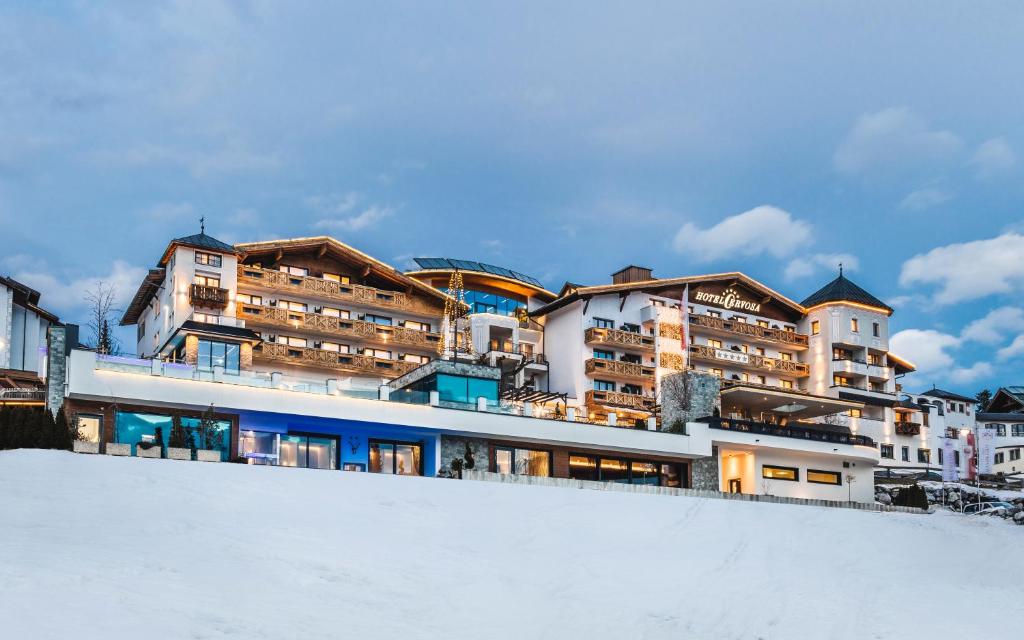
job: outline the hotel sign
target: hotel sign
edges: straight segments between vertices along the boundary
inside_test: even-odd
[[[750,360],[749,355],[741,352],[735,352],[730,350],[716,349],[715,352],[716,359],[729,361],[744,364],[749,364]]]
[[[697,291],[693,297],[694,301],[716,306],[728,310],[734,309],[754,313],[760,313],[762,304],[753,302],[742,297],[738,291],[732,288],[729,288],[717,293],[703,290]]]

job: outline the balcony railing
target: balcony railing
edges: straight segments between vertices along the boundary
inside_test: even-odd
[[[650,412],[656,407],[656,400],[654,397],[637,394],[609,391],[588,390],[585,394],[585,402],[588,406],[593,405],[603,405],[619,407]]]
[[[45,400],[46,394],[44,389],[3,388],[2,388],[0,388],[0,402],[41,402]]]
[[[206,307],[223,309],[228,305],[229,291],[223,288],[196,284],[191,284],[189,292],[189,298],[190,304],[194,307]]]
[[[920,434],[921,425],[919,423],[908,421],[895,421],[895,432],[900,435],[915,436]]]
[[[764,340],[796,347],[808,347],[808,336],[803,334],[788,330],[761,326],[756,324],[741,322],[719,318],[703,314],[689,314],[689,321],[691,325],[711,329],[758,340]]]
[[[264,362],[276,362],[324,368],[349,372],[376,375],[387,378],[396,378],[422,365],[418,363],[386,359],[363,355],[342,353],[327,350],[304,347],[295,347],[284,344],[272,343],[263,343],[254,349],[254,360]]]
[[[691,345],[689,349],[691,358],[764,371],[780,373],[796,376],[809,376],[809,365],[798,361],[777,359],[758,355],[722,349],[705,345]]]
[[[818,427],[808,424],[777,425],[753,421],[727,418],[708,417],[697,420],[708,424],[711,428],[763,435],[812,440],[831,443],[875,447],[874,440],[866,436],[841,433],[830,430],[827,426]]]
[[[625,330],[600,327],[590,327],[585,330],[585,343],[590,344],[600,344],[630,349],[651,350],[655,349],[655,337]]]
[[[238,285],[249,285],[296,292],[305,295],[318,298],[327,298],[345,301],[355,304],[401,310],[413,313],[440,317],[442,313],[440,309],[429,305],[423,301],[404,292],[385,290],[360,285],[348,284],[307,276],[298,276],[278,271],[243,265],[238,265]]]
[[[654,376],[655,371],[654,367],[642,365],[642,364],[616,360],[597,358],[591,358],[585,361],[585,372],[589,374],[642,379],[650,378]]]
[[[263,306],[238,303],[236,313],[238,317],[246,319],[250,325],[274,326],[311,331],[337,337],[432,349],[440,342],[440,334],[396,326],[384,325],[358,320],[353,320],[313,313],[289,310],[282,307]]]

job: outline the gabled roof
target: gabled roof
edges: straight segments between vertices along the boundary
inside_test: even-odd
[[[774,299],[797,314],[803,315],[806,311],[803,306],[741,272],[727,272],[714,274],[648,280],[617,284],[590,286],[581,286],[566,282],[559,293],[559,298],[531,313],[530,316],[543,316],[579,299],[587,299],[595,295],[648,290],[654,292],[675,287],[708,282],[726,282],[737,281]]]
[[[844,276],[841,270],[838,277],[809,296],[801,303],[803,307],[808,308],[832,302],[849,302],[873,307],[885,311],[887,315],[893,314],[893,309],[877,298]]]
[[[0,284],[10,288],[13,292],[13,299],[15,303],[30,310],[54,324],[59,324],[59,320],[56,315],[43,309],[38,305],[41,295],[38,291],[22,283],[8,277],[0,276]]]
[[[961,402],[975,403],[976,399],[952,392],[933,387],[932,389],[921,393],[919,395]]]
[[[998,389],[984,409],[988,412],[995,413],[1002,413],[1019,412],[1024,411],[1024,387],[1020,386],[1009,386]]]
[[[914,364],[907,360],[890,351],[887,355],[888,362],[893,365],[897,375],[902,375],[916,371],[916,367]]]
[[[236,253],[236,248],[202,232],[200,233],[174,239],[169,244],[157,266],[161,267],[165,266],[172,252],[176,247],[181,246],[193,247],[204,250],[225,253]]]
[[[389,280],[398,285],[415,289],[437,299],[441,304],[450,299],[448,295],[429,285],[405,274],[391,266],[336,239],[328,236],[310,237],[237,244],[233,249],[246,255],[291,251],[318,250],[324,255],[329,253],[361,263],[374,274]]]
[[[132,325],[136,324],[152,298],[160,288],[164,280],[166,271],[163,267],[155,269],[150,269],[134,295],[119,323],[122,326]]]

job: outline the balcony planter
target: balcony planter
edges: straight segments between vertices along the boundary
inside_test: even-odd
[[[105,448],[107,455],[122,456],[131,456],[131,445],[122,443],[107,443]]]
[[[192,461],[192,452],[190,448],[168,447],[167,450],[167,455],[168,459],[177,460],[185,460]]]
[[[94,454],[99,454],[99,442],[92,442],[77,440],[73,441],[73,450],[75,453]]]
[[[136,456],[142,458],[161,458],[162,454],[161,447],[157,445],[148,447],[144,447],[140,444],[136,446]]]
[[[196,449],[196,460],[203,462],[221,462],[221,452],[218,450],[214,450]]]

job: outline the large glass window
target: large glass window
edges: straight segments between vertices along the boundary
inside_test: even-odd
[[[163,415],[127,412],[117,412],[115,418],[114,442],[131,445],[132,454],[136,454],[136,447],[140,442],[147,443],[155,442],[156,432],[159,427],[164,443],[169,436],[172,423],[172,417]]]
[[[552,468],[551,459],[551,453],[547,451],[504,447],[496,447],[495,452],[495,471],[498,473],[550,477]]]
[[[591,456],[575,455],[570,455],[569,464],[569,477],[575,479],[595,481],[599,480],[599,476],[597,466],[597,459]]]
[[[1015,437],[1019,437],[1024,436],[1024,424],[1013,424],[1011,428],[1011,435]]]
[[[615,382],[609,381],[594,379],[594,390],[599,391],[615,391]]]
[[[180,419],[182,427],[192,433],[192,440],[197,448],[221,451],[221,460],[227,460],[230,452],[230,434],[231,422],[226,420],[214,420],[207,429],[202,428],[202,419],[192,417],[184,417]],[[168,432],[165,438],[170,436]]]
[[[799,481],[799,470],[796,468],[767,465],[762,465],[762,478],[791,481]]]
[[[102,416],[96,415],[88,415],[80,414],[78,417],[78,433],[81,440],[92,443],[99,443],[102,432]]]
[[[238,374],[240,367],[240,345],[235,343],[229,343],[200,339],[199,343],[197,367],[203,370],[211,370],[215,366],[222,366],[227,373]]]
[[[826,471],[807,469],[807,482],[813,483],[839,485],[842,485],[842,475],[840,472]]]
[[[418,476],[422,475],[422,447],[417,444],[369,440],[369,471],[375,473]]]
[[[247,460],[249,464],[277,465],[279,457],[279,436],[275,433],[252,431],[242,431],[239,435],[239,455]]]
[[[603,458],[588,455],[572,454],[569,458],[569,477],[574,479],[671,487],[685,487],[688,483],[688,474],[683,470],[685,465],[673,463],[659,463],[641,460],[627,460],[615,458]]]
[[[438,374],[436,379],[440,400],[448,402],[455,402],[469,404],[475,403],[480,396],[496,402],[498,398],[498,381],[479,378]]]
[[[337,469],[337,442],[336,438],[288,434],[280,436],[280,445],[279,464],[283,466],[332,470]]]
[[[660,480],[659,465],[654,463],[648,462],[632,461],[630,465],[631,478],[633,484],[639,484],[658,485]]]
[[[525,307],[525,303],[517,300],[496,294],[472,290],[464,290],[464,301],[469,307],[471,313],[488,313],[509,316],[514,316],[519,308]],[[445,288],[441,290],[450,295],[453,293]]]

